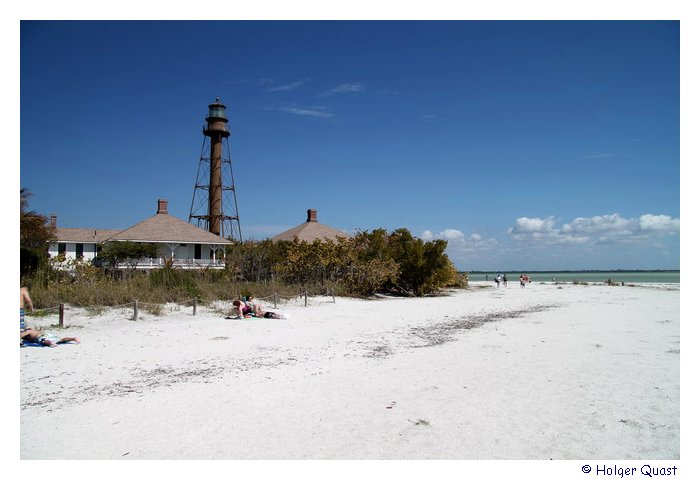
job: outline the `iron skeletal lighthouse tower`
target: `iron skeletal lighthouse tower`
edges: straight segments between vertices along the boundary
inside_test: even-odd
[[[242,241],[238,210],[228,138],[230,134],[225,110],[226,106],[220,103],[217,96],[215,103],[209,105],[206,120],[206,124],[203,128],[204,137],[189,218],[189,222],[218,236],[235,240]]]

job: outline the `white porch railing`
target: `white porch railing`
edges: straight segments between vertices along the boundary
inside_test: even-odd
[[[225,263],[223,259],[172,259],[172,267],[187,269],[200,269],[207,268],[222,269],[225,267]],[[126,268],[149,269],[161,268],[165,266],[166,262],[161,256],[157,258],[149,258],[141,259],[135,262],[126,262],[118,264],[116,268]]]

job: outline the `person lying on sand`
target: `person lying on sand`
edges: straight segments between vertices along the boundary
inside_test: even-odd
[[[67,337],[59,338],[57,335],[45,332],[37,329],[28,328],[19,334],[21,341],[32,342],[51,347],[56,347],[57,345],[71,342],[80,343],[79,337]]]
[[[255,305],[256,308],[254,309],[246,303],[239,300],[233,300],[234,311],[234,315],[241,319],[255,317],[264,318],[285,319],[289,316],[285,313],[280,313],[269,311],[263,311],[259,305]]]
[[[282,319],[288,319],[289,317],[287,313],[280,313],[269,311],[265,312],[262,312],[262,316],[265,318]]]

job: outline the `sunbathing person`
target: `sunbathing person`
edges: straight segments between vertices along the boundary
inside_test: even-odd
[[[240,318],[248,318],[252,316],[256,313],[252,307],[244,301],[238,300],[234,300],[233,303],[234,313]]]
[[[263,311],[261,316],[265,318],[282,319],[288,319],[289,317],[287,313],[280,313],[269,311],[265,312]]]
[[[67,337],[59,338],[57,335],[45,332],[37,329],[28,328],[19,334],[21,341],[36,343],[51,347],[56,347],[57,345],[71,342],[80,343],[79,337]]]
[[[285,313],[280,313],[269,311],[263,311],[259,305],[255,305],[255,308],[245,302],[238,300],[233,300],[234,314],[240,319],[255,317],[264,318],[285,319],[289,316]]]
[[[259,317],[263,315],[263,311],[261,306],[256,302],[255,303],[254,297],[251,295],[246,298],[245,297],[244,303],[249,306],[252,310],[252,314]]]

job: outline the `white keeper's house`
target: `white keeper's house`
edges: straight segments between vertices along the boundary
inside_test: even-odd
[[[159,199],[156,214],[133,226],[123,230],[102,230],[79,228],[57,228],[57,215],[51,215],[51,226],[54,230],[56,241],[49,246],[49,257],[53,258],[62,255],[67,259],[80,259],[92,262],[106,242],[120,242],[151,243],[159,245],[159,257],[140,259],[135,265],[136,269],[150,269],[163,267],[168,260],[175,267],[194,269],[201,268],[224,269],[225,249],[232,242],[188,223],[168,214],[167,200]],[[125,264],[118,267],[125,268],[134,266]]]

